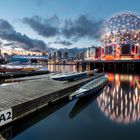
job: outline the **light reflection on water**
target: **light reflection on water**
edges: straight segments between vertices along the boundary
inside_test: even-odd
[[[48,65],[48,70],[51,71],[62,73],[65,72],[72,72],[72,71],[76,72],[77,70],[77,69],[76,65]]]
[[[139,77],[137,76],[127,75],[123,75],[115,74],[117,75],[109,74],[108,75],[109,83],[107,87],[106,86],[102,94],[97,99],[98,104],[100,109],[107,117],[116,122],[125,124],[134,123],[140,119],[140,92],[138,88],[139,84],[138,86]]]

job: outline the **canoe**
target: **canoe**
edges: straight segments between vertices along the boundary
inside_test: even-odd
[[[81,79],[86,77],[90,75],[92,75],[98,71],[98,69],[95,69],[91,71],[79,72],[78,73],[74,72],[59,74],[53,75],[50,77],[54,80],[63,81],[71,81]]]
[[[72,100],[72,99],[86,96],[90,94],[94,94],[95,93],[102,89],[107,83],[108,80],[106,76],[104,76],[94,79],[83,86],[77,90],[73,94],[69,95],[69,99]]]

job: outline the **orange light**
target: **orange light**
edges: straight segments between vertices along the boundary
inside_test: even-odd
[[[108,80],[110,81],[114,81],[114,74],[110,74],[112,73],[108,74]]]

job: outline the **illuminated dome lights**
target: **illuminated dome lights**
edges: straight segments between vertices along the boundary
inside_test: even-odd
[[[127,41],[128,40],[134,42],[140,42],[140,16],[138,14],[130,12],[124,12],[115,15],[105,21],[102,26],[100,33],[100,40],[103,46],[109,43],[118,43],[118,44],[123,41]]]
[[[135,122],[140,120],[140,93],[137,87],[132,89],[128,93],[123,89],[118,86],[110,87],[107,86],[101,95],[97,99],[98,105],[101,110],[105,115],[106,116],[112,120],[118,123],[127,124],[135,123]]]

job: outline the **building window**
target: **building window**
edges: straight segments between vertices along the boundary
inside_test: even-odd
[[[114,51],[113,46],[106,46],[105,49],[105,54],[108,55],[113,55],[113,49]]]
[[[121,44],[121,54],[124,55],[131,55],[131,44]]]

